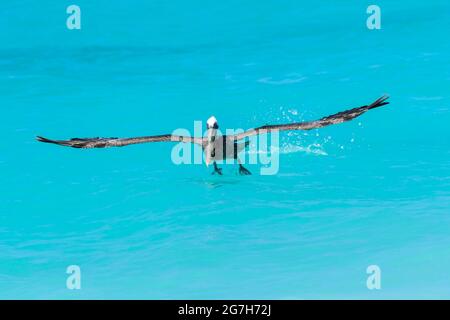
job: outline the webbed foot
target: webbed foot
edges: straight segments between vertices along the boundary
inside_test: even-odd
[[[215,162],[214,164],[214,172],[213,170],[212,175],[216,174],[221,175],[222,175],[222,168],[219,168]]]
[[[239,174],[242,175],[251,175],[251,172],[240,164],[239,165]]]

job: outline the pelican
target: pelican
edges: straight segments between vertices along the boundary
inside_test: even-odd
[[[285,124],[264,125],[244,132],[232,135],[218,135],[217,131],[219,128],[217,120],[213,115],[206,122],[207,133],[205,137],[201,137],[183,136],[171,134],[125,138],[73,138],[69,140],[53,140],[38,136],[36,139],[41,142],[54,144],[76,148],[95,148],[120,147],[135,144],[154,142],[176,142],[193,143],[201,146],[205,156],[205,162],[207,166],[212,163],[214,168],[213,174],[222,175],[222,169],[217,166],[216,160],[233,159],[237,160],[239,167],[239,173],[242,175],[251,175],[250,171],[243,166],[238,156],[248,145],[250,141],[238,142],[245,138],[273,131],[302,130],[310,130],[344,122],[354,119],[369,110],[389,104],[387,94],[370,104],[340,112],[314,121],[308,121]]]

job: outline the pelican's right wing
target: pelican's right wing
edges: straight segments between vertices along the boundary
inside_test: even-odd
[[[37,140],[41,142],[57,144],[59,145],[77,148],[96,148],[119,147],[134,144],[146,143],[153,142],[184,142],[195,143],[203,146],[203,138],[199,138],[188,136],[181,136],[169,134],[165,134],[167,135],[148,136],[129,138],[75,138],[68,140],[53,140],[38,136]]]

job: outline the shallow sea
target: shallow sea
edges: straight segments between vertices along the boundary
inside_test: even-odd
[[[44,0],[3,3],[0,18],[0,177],[0,298],[66,299],[155,298],[244,298],[278,299],[329,298],[450,298],[450,41],[450,5],[448,1],[376,1],[382,11],[382,30],[368,30],[366,24],[368,3],[361,1],[169,1],[75,1],[81,7],[81,30],[66,29],[66,4]],[[168,133],[177,128],[193,130],[194,120],[204,121],[213,113],[222,128],[249,128],[264,124],[311,120],[370,102],[385,93],[391,95],[391,105],[369,112],[354,121],[313,131],[280,134],[279,172],[275,175],[259,175],[260,165],[248,165],[253,176],[239,176],[235,165],[223,165],[224,177],[213,176],[205,165],[175,165],[171,159],[172,144],[145,144],[116,149],[79,150],[37,143],[33,138],[38,135],[59,139],[96,136],[123,137]],[[66,289],[66,267],[78,264],[83,278],[81,291]],[[377,264],[381,270],[382,290],[366,289],[366,267]]]

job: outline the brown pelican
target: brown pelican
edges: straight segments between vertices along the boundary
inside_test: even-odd
[[[197,144],[201,146],[205,155],[205,162],[207,166],[211,163],[213,163],[215,173],[222,175],[222,169],[217,167],[216,160],[236,159],[239,165],[239,174],[246,175],[252,174],[242,164],[237,155],[247,147],[250,141],[241,142],[237,142],[247,137],[275,131],[296,130],[310,130],[344,122],[354,119],[369,110],[388,104],[387,100],[389,96],[385,95],[370,104],[337,113],[314,121],[300,122],[287,124],[267,125],[248,130],[242,133],[231,135],[217,135],[218,123],[214,115],[207,120],[207,133],[206,137],[201,137],[183,136],[170,134],[129,138],[75,138],[68,140],[52,140],[38,136],[37,140],[41,142],[50,143],[77,148],[93,148],[120,147],[133,144],[152,142],[187,142]]]

